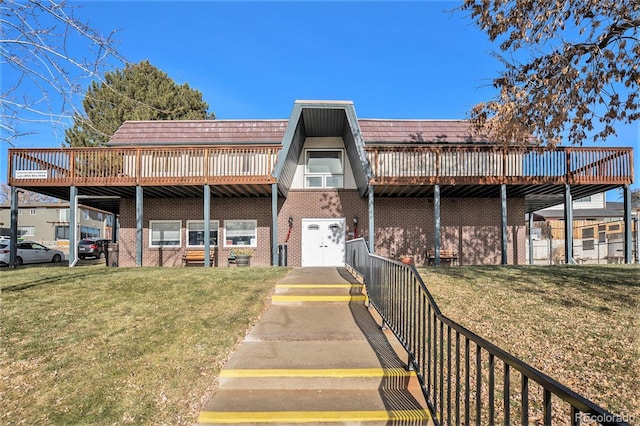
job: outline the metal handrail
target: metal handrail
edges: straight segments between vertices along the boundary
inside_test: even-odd
[[[547,425],[555,423],[578,425],[585,419],[603,425],[630,425],[624,419],[602,408],[533,367],[508,353],[442,314],[415,267],[370,253],[364,239],[347,241],[346,263],[349,268],[363,277],[371,305],[376,309],[384,322],[400,341],[409,355],[409,367],[415,369],[428,405],[433,412],[435,424],[510,425],[516,423],[527,425],[535,420]],[[503,395],[496,399],[496,393]]]

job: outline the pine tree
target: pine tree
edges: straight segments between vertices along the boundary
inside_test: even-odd
[[[127,65],[124,69],[105,74],[103,82],[92,82],[83,101],[83,106],[86,116],[75,114],[73,127],[66,130],[66,142],[71,146],[103,146],[120,126],[127,120],[195,120],[214,119],[214,115],[207,112],[209,106],[202,98],[201,92],[193,89],[187,84],[178,85],[166,74],[145,60],[137,64]]]

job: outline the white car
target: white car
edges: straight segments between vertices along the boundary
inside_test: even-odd
[[[55,249],[49,248],[41,244],[31,241],[19,241],[17,244],[17,251],[16,264],[19,265],[30,263],[57,262],[61,262],[64,258],[63,252]],[[4,264],[8,265],[10,260],[10,239],[0,240],[0,264]]]

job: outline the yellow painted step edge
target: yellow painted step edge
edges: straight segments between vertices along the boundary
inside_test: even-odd
[[[402,420],[407,421],[426,420],[431,420],[431,417],[427,411],[421,410],[392,410],[388,411],[285,411],[263,412],[217,412],[205,411],[201,412],[198,421],[202,423],[281,423],[291,422],[300,423],[325,422],[355,422],[378,421],[395,421]]]
[[[276,284],[276,288],[284,288],[313,289],[317,288],[318,289],[322,289],[345,288],[349,289],[354,288],[362,288],[364,284],[359,284],[354,284]]]
[[[311,377],[320,378],[345,378],[368,377],[412,377],[416,375],[415,371],[408,371],[403,368],[369,368],[367,369],[234,369],[222,370],[219,375],[222,378],[259,378],[282,377],[297,378],[295,377],[307,378]]]
[[[293,295],[272,295],[272,302],[348,302],[365,301],[367,296],[361,295]]]

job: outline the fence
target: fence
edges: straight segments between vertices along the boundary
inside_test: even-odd
[[[586,264],[624,263],[624,240],[625,226],[624,221],[598,222],[589,221],[574,221],[573,232],[573,256],[577,263]],[[533,264],[542,265],[564,263],[565,259],[565,233],[564,224],[559,221],[535,223],[532,231],[533,241]],[[638,263],[638,227],[637,220],[632,220],[632,263]],[[527,239],[527,258],[529,255],[529,243]]]
[[[581,396],[539,371],[509,354],[443,315],[417,272],[413,266],[370,254],[364,239],[347,241],[346,260],[347,267],[364,278],[370,302],[404,347],[409,355],[409,366],[415,369],[428,405],[434,415],[434,423],[443,425],[544,424],[582,424],[629,425],[623,420]]]

